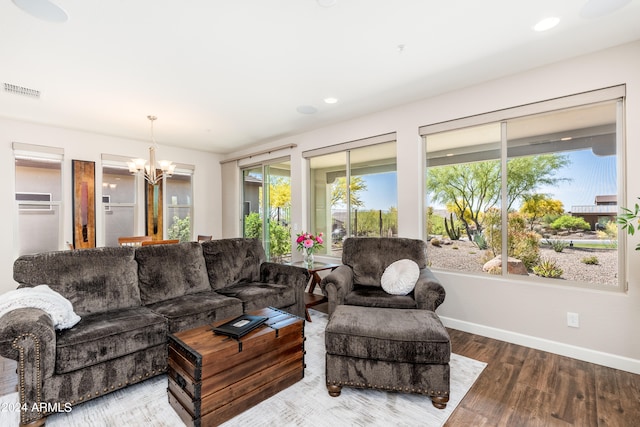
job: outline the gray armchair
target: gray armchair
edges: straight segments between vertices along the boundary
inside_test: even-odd
[[[341,265],[325,277],[320,284],[323,293],[328,299],[328,313],[330,317],[338,305],[348,305],[407,309],[414,308],[434,311],[445,300],[445,291],[439,281],[427,267],[426,244],[423,240],[404,238],[352,238],[344,240]],[[387,266],[401,259],[409,259],[415,261],[420,269],[420,274],[413,292],[406,295],[390,295],[381,287],[381,278]]]

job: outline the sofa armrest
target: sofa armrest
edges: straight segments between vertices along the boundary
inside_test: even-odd
[[[446,294],[445,290],[438,279],[434,275],[431,270],[427,268],[420,269],[420,275],[416,283],[414,294],[416,300],[417,308],[433,311],[444,302]]]
[[[51,317],[45,311],[35,308],[20,308],[7,313],[0,318],[0,356],[18,361],[18,386],[20,402],[28,409],[21,411],[21,425],[27,424],[41,418],[43,413],[31,409],[39,406],[43,395],[43,386],[45,379],[51,377],[54,372],[56,352],[56,335]]]
[[[336,307],[343,304],[345,297],[353,288],[353,272],[352,268],[346,265],[341,265],[323,278],[320,284],[321,289],[323,293],[328,299],[328,315],[331,316]]]
[[[260,267],[260,281],[264,283],[271,283],[288,286],[294,288],[296,297],[295,312],[294,314],[303,318],[305,317],[305,309],[304,292],[309,280],[310,276],[307,269],[284,264],[268,262],[263,262]]]

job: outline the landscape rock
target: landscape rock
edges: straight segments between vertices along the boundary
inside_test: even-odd
[[[528,275],[527,269],[522,261],[512,257],[508,257],[508,273],[511,274]],[[501,268],[502,259],[500,254],[494,258],[483,265],[483,271],[488,272],[496,269],[497,268]]]

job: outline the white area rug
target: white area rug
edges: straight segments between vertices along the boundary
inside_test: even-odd
[[[445,410],[436,409],[427,396],[370,390],[343,388],[340,396],[335,398],[329,396],[325,384],[324,330],[327,322],[327,315],[311,309],[312,322],[306,322],[305,362],[306,366],[304,379],[227,422],[222,426],[320,426],[442,426],[487,364],[452,353],[451,363],[450,399]],[[184,424],[168,403],[167,392],[167,377],[163,375],[74,407],[69,413],[60,413],[49,416],[46,423],[47,427],[124,426],[183,426]],[[19,413],[9,410],[18,402],[18,394],[14,393],[0,398],[0,426],[19,426]]]

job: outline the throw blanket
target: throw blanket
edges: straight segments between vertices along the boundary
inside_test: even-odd
[[[47,285],[39,285],[31,288],[27,287],[14,290],[1,295],[0,308],[0,318],[6,313],[15,309],[31,307],[40,309],[48,313],[52,318],[55,329],[65,329],[70,328],[77,324],[81,319],[73,310],[71,302],[58,293],[53,290]]]

